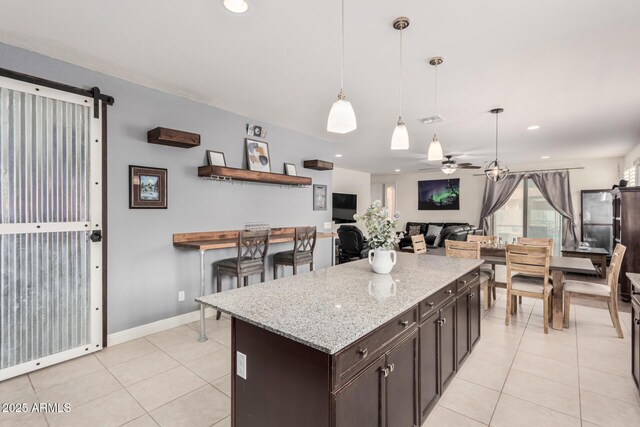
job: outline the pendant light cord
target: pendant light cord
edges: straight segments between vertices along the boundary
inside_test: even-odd
[[[341,92],[342,94],[344,87],[344,68],[345,46],[345,36],[344,31],[345,25],[344,0],[342,0],[341,13]]]
[[[404,24],[400,30],[400,85],[400,118],[402,118],[403,95],[403,36]]]
[[[499,114],[497,112],[496,114],[496,164],[498,161],[498,118]]]
[[[438,65],[436,61],[435,67],[435,71],[434,96],[434,113],[436,117],[437,115],[437,101],[438,73]],[[434,125],[434,137],[437,130],[437,119]]]

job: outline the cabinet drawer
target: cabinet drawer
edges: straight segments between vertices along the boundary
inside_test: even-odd
[[[424,321],[430,315],[432,311],[438,308],[444,302],[448,299],[456,295],[456,282],[453,282],[448,285],[425,299],[421,302],[419,307],[420,311],[420,322]]]
[[[388,344],[392,341],[406,335],[415,328],[418,322],[418,313],[417,306],[398,316],[369,334],[358,341],[339,352],[335,357],[335,388],[339,388],[366,366],[370,361],[374,360],[381,354],[388,349]]]
[[[479,268],[473,271],[466,274],[458,279],[458,285],[457,289],[459,294],[466,291],[466,288],[472,284],[475,280],[479,280],[480,273]]]

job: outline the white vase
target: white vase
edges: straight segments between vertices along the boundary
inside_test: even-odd
[[[396,250],[387,250],[377,249],[375,250],[369,250],[369,262],[372,267],[373,271],[379,274],[389,274],[393,268],[396,263]]]

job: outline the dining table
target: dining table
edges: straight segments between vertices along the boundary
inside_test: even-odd
[[[553,286],[552,321],[552,328],[556,330],[563,330],[563,285],[565,273],[572,273],[594,275],[597,273],[595,267],[590,258],[580,258],[561,256],[551,256],[549,265]],[[506,265],[506,250],[504,245],[496,245],[494,246],[481,246],[480,256],[486,264],[499,265]]]

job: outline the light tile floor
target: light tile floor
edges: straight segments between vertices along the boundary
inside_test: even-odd
[[[630,314],[621,312],[626,337],[622,340],[617,339],[606,309],[573,305],[571,328],[562,332],[551,330],[547,336],[543,334],[540,304],[526,298],[509,326],[504,326],[505,294],[499,290],[499,297],[492,309],[483,315],[482,338],[427,420],[423,427],[468,426],[640,426],[640,399],[630,376]],[[220,321],[207,319],[209,342],[196,343],[198,322],[108,348],[103,351],[0,383],[0,402],[69,402],[73,408],[70,413],[0,414],[0,426],[210,426],[221,427],[230,426],[230,322],[224,318]]]

